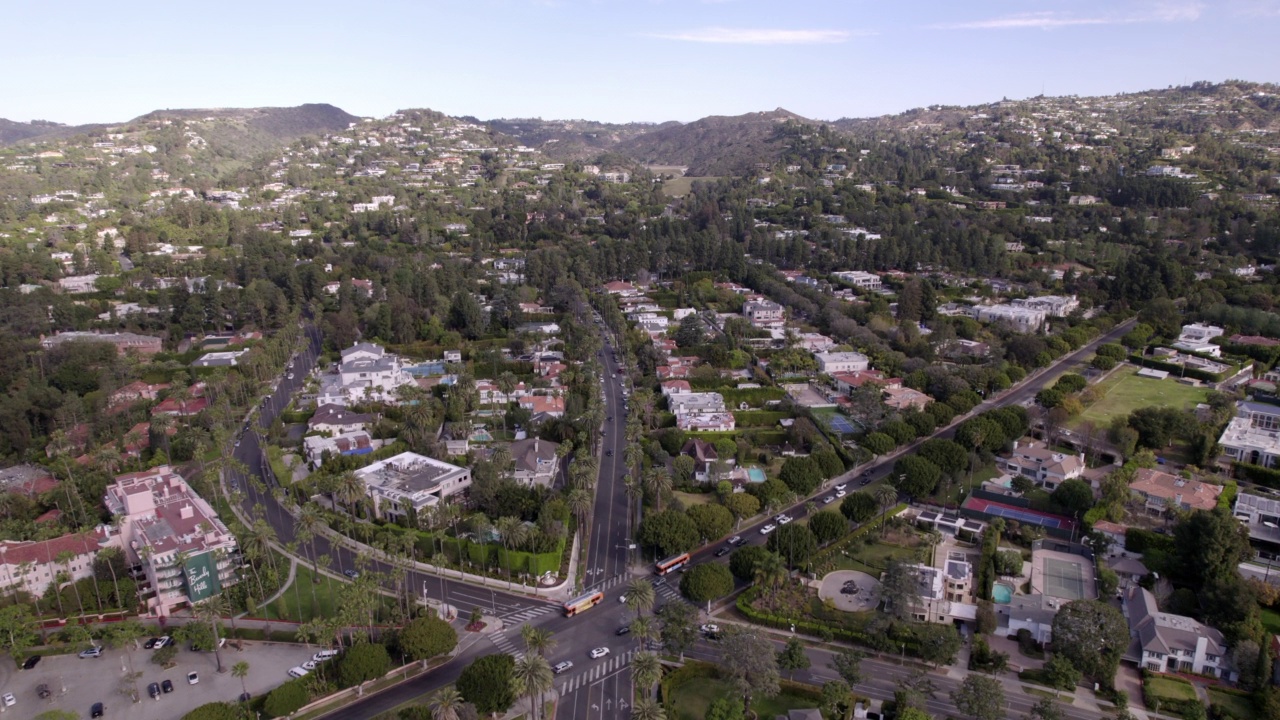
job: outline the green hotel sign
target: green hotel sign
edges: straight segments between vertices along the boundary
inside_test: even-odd
[[[184,575],[186,582],[188,599],[193,603],[199,602],[219,593],[221,589],[216,564],[216,559],[213,553],[203,553],[187,559],[184,570]]]

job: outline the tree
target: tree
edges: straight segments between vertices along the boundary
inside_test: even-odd
[[[852,695],[848,685],[838,681],[827,681],[822,685],[820,709],[830,717],[844,717],[843,711],[850,703]]]
[[[390,658],[385,646],[377,643],[358,642],[344,653],[339,664],[338,673],[339,682],[344,687],[350,687],[384,676],[390,667]]]
[[[860,664],[865,657],[864,653],[852,648],[846,648],[833,657],[830,667],[836,671],[846,685],[849,692],[854,692],[856,687],[862,680]]]
[[[643,689],[644,695],[648,696],[651,690],[662,677],[662,667],[660,658],[656,654],[649,652],[638,652],[631,661],[636,685]]]
[[[1074,689],[1080,680],[1081,673],[1069,659],[1060,653],[1055,652],[1045,664],[1043,668],[1046,680],[1054,687],[1066,690]]]
[[[786,559],[789,567],[796,567],[807,562],[817,549],[817,540],[812,531],[805,525],[791,523],[780,527],[773,533],[769,537],[766,547],[771,551]]]
[[[935,666],[947,665],[953,663],[963,641],[953,626],[949,625],[933,623],[924,623],[914,627],[913,631],[918,644],[918,651],[922,660]]]
[[[249,673],[250,665],[247,661],[238,661],[231,667],[231,672],[232,676],[241,680],[242,686],[242,693],[247,694],[246,679]]]
[[[778,477],[791,491],[800,496],[810,495],[823,481],[822,470],[811,457],[791,457],[785,461],[779,473]]]
[[[526,648],[527,652],[547,656],[559,643],[552,637],[553,633],[547,629],[533,626],[526,623],[521,627],[520,632]]]
[[[457,633],[449,623],[435,616],[427,616],[414,619],[402,628],[399,635],[399,645],[409,659],[424,662],[431,658],[451,652],[457,644]]]
[[[757,568],[766,557],[771,554],[764,546],[750,545],[736,549],[730,556],[729,567],[733,575],[740,580],[749,581],[754,579]]]
[[[464,704],[462,696],[454,686],[447,686],[435,692],[430,698],[427,705],[432,720],[460,720],[459,711]]]
[[[35,645],[39,638],[36,622],[31,613],[30,607],[24,604],[14,604],[0,608],[0,648],[16,658],[22,656],[25,650]]]
[[[1112,686],[1120,658],[1126,649],[1129,641],[1128,625],[1120,611],[1103,602],[1092,600],[1075,600],[1063,606],[1053,620],[1052,626],[1055,654],[1060,654],[1088,677],[1108,687]]]
[[[810,529],[820,545],[825,545],[843,536],[848,531],[848,522],[844,516],[834,511],[821,511],[810,517],[809,524]]]
[[[676,475],[676,479],[682,484],[690,482],[693,478],[696,470],[696,462],[691,456],[685,455],[678,455],[672,462],[674,471]]]
[[[657,700],[650,698],[640,698],[633,704],[631,716],[632,720],[666,720],[666,716],[665,711],[662,706]]]
[[[513,694],[527,696],[531,709],[530,716],[533,720],[539,720],[541,708],[541,697],[553,686],[553,675],[551,667],[546,658],[537,654],[528,654],[514,663],[511,680]]]
[[[475,706],[480,713],[487,714],[503,713],[514,703],[515,697],[512,691],[512,680],[515,664],[512,656],[505,654],[491,654],[479,658],[464,669],[455,684],[462,697]]]
[[[919,578],[917,570],[911,565],[896,558],[889,560],[886,569],[881,578],[880,596],[886,613],[898,620],[910,620],[918,596]]]
[[[652,583],[646,578],[641,577],[633,580],[629,585],[627,591],[627,606],[638,615],[648,611],[653,607],[656,601],[656,592]]]
[[[1005,701],[1003,689],[1000,683],[993,678],[976,674],[969,674],[957,689],[950,694],[952,701],[960,711],[978,720],[1002,720]]]
[[[941,476],[941,471],[938,466],[923,457],[916,455],[906,455],[901,457],[896,461],[889,481],[899,490],[912,497],[919,498],[928,497],[936,488]]]
[[[735,519],[739,520],[756,515],[760,510],[761,505],[759,499],[753,495],[744,492],[742,493],[735,493],[725,496],[722,500],[722,504],[734,515]]]
[[[699,532],[693,521],[684,512],[674,509],[669,509],[646,515],[641,522],[637,537],[641,545],[654,550],[661,556],[668,556],[688,551],[698,544]]]
[[[860,444],[874,455],[882,455],[891,452],[898,445],[892,436],[882,432],[869,433],[862,440]]]
[[[795,670],[803,670],[810,667],[811,662],[806,653],[804,646],[797,637],[791,636],[782,650],[777,653],[777,664],[779,669],[789,672],[789,679],[793,678]]]
[[[721,505],[706,503],[693,505],[687,509],[686,513],[697,528],[702,540],[707,541],[719,538],[727,534],[732,530],[734,520],[733,515],[728,509]]]
[[[269,693],[264,703],[263,710],[272,717],[283,717],[289,715],[306,704],[310,698],[301,678],[288,681],[277,687]]]
[[[964,470],[968,462],[968,455],[964,447],[951,440],[934,438],[923,442],[918,450],[918,454],[936,465],[945,473],[954,474]]]
[[[874,517],[879,509],[879,505],[871,495],[863,491],[855,491],[843,499],[840,508],[841,513],[850,521],[861,524]]]
[[[780,692],[780,679],[776,656],[768,639],[751,629],[734,628],[726,631],[721,640],[722,665],[744,702],[744,706],[750,708],[752,695],[771,697]]]
[[[695,566],[683,573],[680,584],[680,590],[683,595],[690,600],[698,603],[707,602],[728,595],[733,589],[733,578],[729,569],[724,565],[713,563],[702,563]]]
[[[712,703],[708,709],[705,720],[744,720],[745,714],[742,699],[732,695],[719,698]]]
[[[1173,301],[1166,297],[1157,297],[1148,302],[1138,314],[1138,321],[1149,326],[1154,334],[1167,338],[1175,338],[1179,335],[1184,319],[1183,313]]]
[[[1082,514],[1092,508],[1094,503],[1094,496],[1091,487],[1085,482],[1075,478],[1064,480],[1050,495],[1052,501],[1071,515]]]
[[[678,654],[682,662],[684,653],[696,643],[698,636],[696,625],[697,611],[691,604],[680,602],[666,603],[657,614],[660,625],[660,638],[666,651]]]

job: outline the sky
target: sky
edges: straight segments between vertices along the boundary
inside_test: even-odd
[[[1043,95],[1101,95],[1228,79],[1280,83],[1280,0],[361,0],[174,2],[74,0],[0,1],[0,117],[20,121],[43,119],[66,123],[121,122],[157,109],[274,106],[329,102],[355,115],[381,117],[403,108],[429,108],[457,116],[660,122],[783,108],[813,119],[877,116],[935,104],[966,105]]]

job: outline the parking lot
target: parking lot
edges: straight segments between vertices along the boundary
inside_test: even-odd
[[[4,718],[28,718],[50,709],[70,710],[87,719],[93,702],[104,702],[107,718],[127,718],[131,720],[172,720],[205,703],[216,701],[235,701],[242,692],[241,680],[230,675],[230,667],[238,661],[247,661],[251,668],[243,684],[254,697],[265,694],[288,679],[287,670],[309,659],[319,648],[293,644],[244,641],[243,651],[237,651],[230,642],[221,652],[225,673],[217,674],[214,654],[180,650],[173,668],[163,669],[150,661],[152,651],[143,649],[133,651],[133,668],[142,675],[136,682],[140,700],[136,705],[120,690],[129,666],[124,651],[108,650],[98,659],[80,659],[74,654],[45,657],[33,670],[20,671],[6,660],[0,674],[4,692],[12,692],[18,701],[14,707],[0,708]],[[154,700],[148,697],[146,686],[166,680],[172,681],[175,690]],[[46,683],[53,696],[46,700],[38,699],[36,688]],[[185,676],[192,671],[198,672],[198,683],[190,686]]]

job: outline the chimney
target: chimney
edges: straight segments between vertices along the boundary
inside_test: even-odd
[[[540,438],[536,437],[535,437],[535,444],[534,446],[535,454],[536,456],[539,452],[540,446]]]

